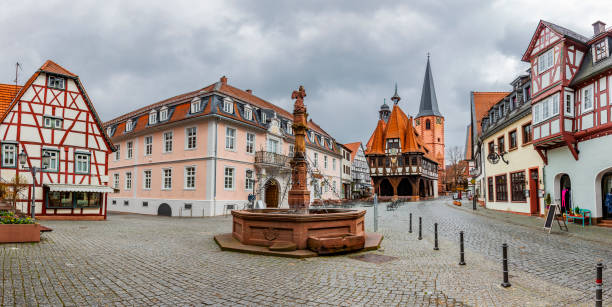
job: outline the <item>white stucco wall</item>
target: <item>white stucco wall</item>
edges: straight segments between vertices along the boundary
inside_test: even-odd
[[[565,146],[548,151],[548,164],[545,168],[545,186],[546,192],[551,194],[551,198],[560,200],[559,181],[562,174],[568,174],[570,178],[572,194],[573,206],[578,206],[581,208],[591,210],[593,217],[602,217],[601,194],[601,178],[604,173],[612,171],[612,135],[610,135],[580,142],[578,146],[579,152],[579,161],[575,160],[569,149]]]

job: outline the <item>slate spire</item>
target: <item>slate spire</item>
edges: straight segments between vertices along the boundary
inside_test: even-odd
[[[424,116],[438,116],[443,117],[439,111],[437,101],[434,84],[433,78],[431,70],[429,56],[428,52],[427,59],[427,63],[422,92],[419,111],[416,118]]]
[[[397,83],[395,83],[395,92],[393,96],[392,95],[391,99],[394,103],[396,106],[401,99],[399,95],[398,96],[397,87]]]

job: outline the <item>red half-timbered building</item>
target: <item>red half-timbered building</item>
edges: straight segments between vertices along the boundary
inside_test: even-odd
[[[35,212],[38,219],[76,219],[101,220],[106,218],[107,193],[113,191],[108,186],[108,155],[113,149],[113,145],[101,127],[101,122],[78,76],[49,60],[43,64],[15,94],[10,103],[1,110],[0,125],[1,146],[0,155],[0,179],[9,183],[16,175],[21,177],[31,184],[33,180],[30,168],[39,168],[34,181],[36,188],[33,196],[31,188],[25,191],[17,203],[17,209],[24,213],[31,214],[30,204],[34,196],[36,208]],[[20,155],[27,155],[24,165],[20,163]],[[43,156],[48,157],[48,162],[43,166]]]

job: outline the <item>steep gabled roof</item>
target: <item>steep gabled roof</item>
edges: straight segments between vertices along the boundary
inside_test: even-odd
[[[77,75],[72,73],[54,62],[50,60],[48,60],[41,66],[40,70],[54,74],[58,74],[61,75],[75,78],[78,77]]]
[[[473,119],[472,120],[476,126],[476,135],[477,137],[481,135],[481,123],[484,117],[486,117],[490,108],[505,97],[511,93],[509,92],[472,92],[472,104],[471,106]]]
[[[385,124],[384,120],[380,119],[367,145],[366,152],[368,154],[384,154],[385,152],[384,147],[384,143],[385,139],[384,134],[386,124]]]
[[[4,114],[9,108],[10,105],[13,99],[18,93],[22,87],[17,85],[5,84],[0,84],[0,115]]]
[[[438,106],[434,83],[431,69],[430,64],[429,56],[428,56],[421,97],[419,111],[416,117],[417,118],[424,116],[438,116],[442,117],[440,112]]]
[[[527,48],[522,57],[522,61],[528,62],[530,58],[531,52],[533,49],[541,31],[543,27],[547,27],[562,37],[569,38],[579,43],[586,44],[589,39],[586,37],[566,28],[544,20],[540,20],[533,35]]]
[[[361,146],[361,142],[355,142],[346,144],[343,145],[351,151],[351,162],[353,162],[356,155],[358,151]]]
[[[570,83],[570,86],[575,86],[612,68],[612,56],[609,56],[594,63],[592,62],[593,57],[592,48],[589,48],[583,58],[582,63],[578,71]],[[606,37],[609,46],[612,46],[612,39]]]

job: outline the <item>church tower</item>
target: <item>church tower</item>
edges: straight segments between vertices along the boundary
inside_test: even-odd
[[[430,65],[429,55],[428,54],[426,68],[420,103],[419,111],[415,119],[416,128],[424,143],[429,149],[439,164],[438,172],[441,179],[445,168],[445,155],[444,118],[440,112],[438,106],[432,73]],[[438,191],[443,192],[442,180],[440,180],[438,182]]]

